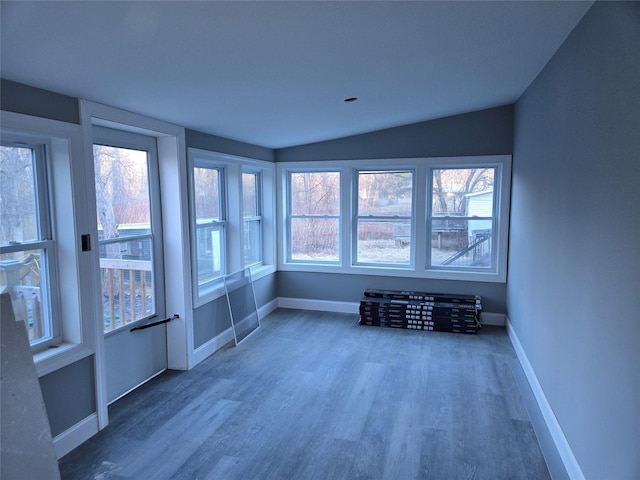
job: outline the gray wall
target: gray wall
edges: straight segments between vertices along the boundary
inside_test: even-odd
[[[513,105],[509,105],[471,113],[324,142],[276,150],[276,161],[298,161],[379,158],[395,158],[503,154],[511,154],[513,150]],[[497,283],[448,281],[394,277],[310,273],[304,272],[278,272],[278,296],[297,298],[358,302],[365,288],[408,289],[412,290],[483,295],[483,310],[494,313],[506,313],[506,285]]]
[[[370,288],[395,289],[414,291],[425,291],[437,293],[476,294],[481,295],[483,310],[487,312],[500,313],[505,313],[506,284],[409,278],[398,277],[319,273],[295,272],[278,271],[277,276],[278,297],[286,297],[347,302],[360,302],[365,289]]]
[[[80,123],[79,114],[79,104],[77,98],[72,97],[33,87],[14,82],[4,79],[0,79],[0,105],[2,110],[61,121],[78,124]]]
[[[595,3],[551,61],[516,104],[508,294],[508,316],[586,479],[640,479],[640,213],[640,3]]]
[[[93,355],[44,376],[39,379],[53,438],[84,419],[96,411],[95,381],[94,366],[94,358]]]
[[[268,148],[229,139],[192,130],[185,130],[185,139],[187,147],[191,147],[206,150],[222,153],[245,157],[252,159],[274,162],[274,151]]]
[[[326,160],[455,156],[470,156],[496,154],[511,154],[513,146],[513,104],[499,107],[389,129],[328,141],[276,150],[276,162]]]

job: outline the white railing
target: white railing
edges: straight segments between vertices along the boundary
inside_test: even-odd
[[[147,281],[146,273],[152,271],[152,263],[148,261],[106,258],[101,258],[100,263],[102,290],[103,298],[105,303],[103,307],[104,315],[104,332],[111,331],[145,317],[153,313],[152,311],[154,303],[152,282]],[[137,299],[139,298],[139,310]]]

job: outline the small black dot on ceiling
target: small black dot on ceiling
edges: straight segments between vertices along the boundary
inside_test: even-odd
[[[359,99],[356,97],[349,97],[343,100],[346,102],[353,102]]]

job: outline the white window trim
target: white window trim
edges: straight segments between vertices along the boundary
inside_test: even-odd
[[[192,285],[194,306],[198,307],[224,294],[223,277],[229,273],[227,249],[228,249],[229,226],[228,189],[227,181],[228,173],[226,164],[219,161],[211,155],[200,153],[190,148],[188,152],[189,175],[188,179],[189,189],[190,235],[191,241]],[[218,171],[218,196],[220,212],[218,220],[198,225],[196,217],[194,197],[194,170],[197,168],[209,169]],[[198,277],[198,229],[212,226],[221,232],[221,242],[222,250],[220,254],[220,275],[212,279],[201,286]]]
[[[249,265],[244,265],[251,267],[259,267],[262,263],[264,236],[262,231],[263,229],[263,207],[262,203],[263,197],[263,188],[262,173],[259,169],[243,166],[241,173],[241,175],[248,174],[254,176],[255,200],[255,207],[257,215],[245,217],[244,214],[244,205],[242,205],[243,227],[250,223],[258,222],[259,227],[259,260]],[[241,194],[241,198],[244,202],[244,183],[242,183]],[[244,246],[243,248],[243,257],[244,255]]]
[[[278,270],[291,271],[317,272],[451,280],[505,283],[507,274],[507,259],[511,177],[511,155],[486,155],[480,156],[414,158],[329,161],[280,162],[276,165],[279,197],[277,216],[280,243],[279,248]],[[455,168],[476,167],[482,165],[500,165],[501,175],[498,196],[499,204],[495,206],[497,222],[496,231],[496,267],[494,271],[477,271],[457,269],[442,269],[435,267],[428,268],[426,247],[428,242],[426,225],[428,204],[427,195],[429,173],[431,168]],[[351,232],[354,227],[354,204],[352,190],[355,184],[353,177],[358,170],[385,170],[387,169],[400,170],[411,169],[415,171],[414,183],[415,187],[414,263],[412,267],[403,266],[371,265],[352,264],[353,246],[353,238]],[[292,262],[287,261],[287,239],[288,178],[289,172],[306,171],[339,170],[341,173],[341,250],[342,260],[340,264],[325,265],[318,263],[296,261]]]
[[[62,343],[61,311],[59,303],[59,283],[57,252],[57,235],[54,227],[55,219],[54,189],[52,171],[54,167],[51,163],[49,153],[52,149],[49,137],[36,137],[29,135],[12,134],[5,131],[2,136],[2,144],[11,147],[31,150],[35,199],[37,238],[15,244],[3,245],[1,248],[4,253],[25,252],[39,250],[44,252],[41,258],[41,278],[40,283],[42,308],[49,335],[31,345],[32,352],[37,353]]]
[[[416,249],[414,244],[415,240],[416,222],[416,192],[417,174],[415,166],[405,168],[398,166],[383,168],[356,168],[353,172],[353,182],[352,193],[354,206],[352,210],[353,224],[351,235],[352,243],[351,253],[352,257],[351,264],[355,267],[378,267],[411,270],[415,268],[415,253]],[[359,203],[359,174],[364,173],[381,172],[385,173],[400,171],[412,174],[412,207],[410,215],[396,217],[398,221],[407,220],[411,223],[411,246],[409,259],[408,263],[402,264],[397,264],[378,262],[368,262],[358,261],[357,256],[357,250],[358,246],[357,241],[359,221],[368,217],[358,215]],[[368,218],[374,221],[386,221],[391,220],[394,216],[371,215]]]
[[[343,246],[350,243],[344,239],[345,231],[350,230],[344,228],[343,216],[341,212],[344,212],[344,177],[343,168],[326,168],[325,164],[316,168],[311,167],[299,168],[288,168],[282,174],[283,176],[279,191],[291,192],[291,174],[300,173],[338,173],[340,184],[340,213],[336,214],[316,215],[295,215],[291,214],[291,204],[289,195],[283,196],[283,215],[284,221],[282,225],[281,246],[282,258],[287,265],[307,265],[330,266],[340,265],[344,262]],[[338,260],[319,260],[314,262],[302,260],[293,259],[291,245],[289,240],[292,233],[291,218],[326,218],[330,219],[334,218],[338,219],[339,227],[338,250]]]
[[[190,147],[187,150],[189,174],[189,201],[192,253],[192,286],[194,308],[200,307],[226,294],[221,276],[217,285],[204,295],[199,297],[197,286],[196,252],[194,242],[195,225],[192,196],[193,192],[192,179],[192,172],[195,160],[210,162],[211,167],[223,168],[224,172],[224,193],[226,197],[222,203],[226,205],[224,261],[226,275],[244,269],[244,256],[243,239],[244,219],[242,209],[242,173],[250,171],[259,172],[262,184],[259,189],[262,212],[262,262],[250,266],[251,274],[254,281],[276,272],[275,233],[275,163]]]
[[[84,152],[82,131],[81,126],[64,122],[3,111],[0,115],[0,121],[3,133],[29,138],[37,142],[45,140],[48,148],[48,174],[54,186],[51,192],[52,228],[56,234],[56,245],[58,276],[61,285],[66,285],[58,291],[61,320],[61,341],[53,348],[48,348],[34,354],[34,360],[38,374],[42,376],[71,364],[94,353],[95,349],[95,326],[91,319],[91,312],[87,310],[87,295],[91,296],[90,289],[82,288],[81,273],[90,267],[90,258],[81,249],[80,234],[87,231],[82,212],[87,204],[83,188],[85,171],[84,164]]]

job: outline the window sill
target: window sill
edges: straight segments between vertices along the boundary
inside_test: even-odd
[[[65,342],[48,348],[33,355],[33,359],[37,370],[38,378],[48,374],[65,367],[95,353],[92,350],[81,344],[68,343]]]
[[[254,282],[260,279],[272,274],[276,272],[276,269],[274,265],[257,265],[254,267],[250,267],[251,271],[251,277]]]
[[[226,292],[222,276],[207,292],[200,297],[194,299],[194,308],[198,308],[211,302],[216,300],[221,297],[225,296]],[[274,265],[257,265],[253,267],[249,267],[251,271],[251,277],[253,282],[265,277],[276,272],[276,269]]]
[[[443,270],[424,270],[418,271],[411,267],[404,268],[400,267],[364,266],[357,266],[347,267],[335,265],[329,265],[293,263],[285,263],[279,266],[279,271],[284,271],[314,273],[330,273],[375,276],[380,276],[413,278],[475,282],[500,283],[506,283],[506,274],[491,272],[482,272]]]

